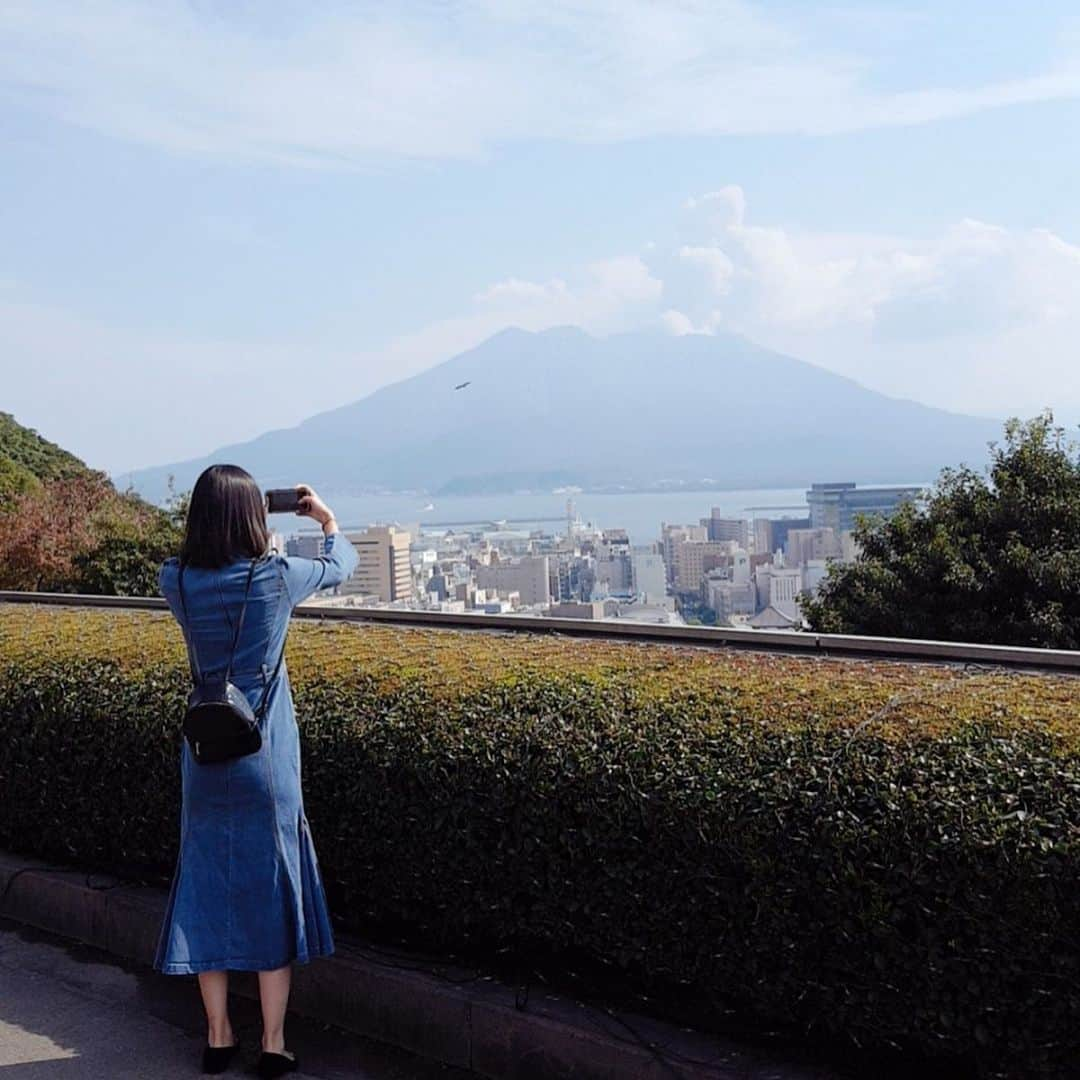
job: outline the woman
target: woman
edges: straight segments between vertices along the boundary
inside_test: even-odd
[[[292,608],[320,589],[344,582],[356,566],[357,553],[338,528],[333,513],[309,486],[299,486],[299,513],[323,526],[325,554],[313,560],[272,554],[263,498],[251,475],[236,466],[214,465],[203,472],[193,490],[180,557],[165,561],[159,575],[160,588],[182,629],[198,672],[224,672],[238,627],[230,678],[257,711],[262,744],[259,751],[213,764],[197,762],[186,739],[181,750],[182,795],[180,851],[153,966],[166,974],[197,974],[208,1023],[208,1042],[203,1053],[203,1072],[224,1072],[238,1048],[227,1012],[228,970],[257,970],[263,1022],[259,1075],[272,1078],[297,1069],[296,1056],[285,1050],[283,1030],[293,963],[332,953],[332,933],[317,860],[302,801],[298,734],[286,667],[280,663]]]

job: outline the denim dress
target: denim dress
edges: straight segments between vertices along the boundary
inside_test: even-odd
[[[270,555],[256,564],[231,677],[256,708],[265,689],[268,706],[259,722],[263,745],[257,753],[214,764],[197,764],[185,739],[181,751],[182,796],[179,853],[153,967],[169,975],[218,970],[266,971],[334,952],[332,931],[317,859],[302,801],[298,728],[285,664],[275,680],[272,676],[285,640],[292,608],[319,589],[342,583],[355,568],[358,554],[342,533],[327,536],[324,555],[315,559]],[[251,562],[238,561],[218,569],[185,568],[184,589],[189,625],[185,626],[178,590],[178,561],[170,558],[161,568],[158,584],[204,672],[224,671]]]

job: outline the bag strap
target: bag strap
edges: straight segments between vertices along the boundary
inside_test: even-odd
[[[182,560],[179,565],[178,588],[184,622],[183,628],[186,647],[193,680],[196,684],[201,682],[201,674],[191,639],[190,626],[183,586],[183,579],[185,566]]]
[[[244,621],[248,599],[254,573],[258,559],[252,559],[247,576],[242,604],[231,646],[227,664],[225,678],[226,682],[230,681],[231,677],[233,661]],[[226,619],[228,614],[226,609]]]
[[[178,588],[184,619],[185,639],[193,677],[196,682],[200,682],[202,677],[191,638],[190,625],[183,585],[185,566],[181,560],[179,569]],[[230,649],[224,681],[230,681],[233,661],[242,628],[252,581],[258,559],[252,559],[247,576],[242,604]],[[229,614],[226,609],[226,620]]]
[[[287,637],[287,627],[286,629],[286,640],[283,641],[280,653],[272,675],[264,687],[258,706],[255,711],[255,715],[261,719],[268,705],[269,694],[272,687],[279,675],[283,664]]]

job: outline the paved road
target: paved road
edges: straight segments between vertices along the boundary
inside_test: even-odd
[[[163,976],[141,967],[122,964],[105,954],[0,919],[0,1075],[3,1080],[146,1080],[150,1077],[165,1079],[200,1076],[200,1057],[205,1038],[205,1023],[194,978]],[[298,1056],[303,1070],[292,1076],[333,1080],[466,1080],[474,1074],[426,1062],[398,1050],[291,1016],[286,1027],[287,1044]],[[261,1034],[257,1003],[237,997],[232,1012],[234,1026],[245,1048],[229,1073],[251,1073]]]

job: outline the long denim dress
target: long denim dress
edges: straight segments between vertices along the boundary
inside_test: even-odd
[[[216,970],[266,971],[334,952],[334,944],[319,867],[302,800],[298,731],[286,667],[271,678],[285,640],[292,608],[319,589],[342,583],[355,568],[358,554],[340,531],[326,538],[325,555],[315,559],[271,555],[258,564],[252,580],[244,622],[234,658],[232,679],[255,708],[268,684],[268,706],[260,722],[262,746],[257,753],[215,764],[197,764],[185,739],[181,752],[182,796],[180,850],[153,967],[171,975]],[[170,558],[160,569],[159,586],[205,672],[224,671],[250,563],[242,560],[214,570],[189,567],[184,572],[184,592],[190,625],[185,627],[178,591],[178,560]]]

